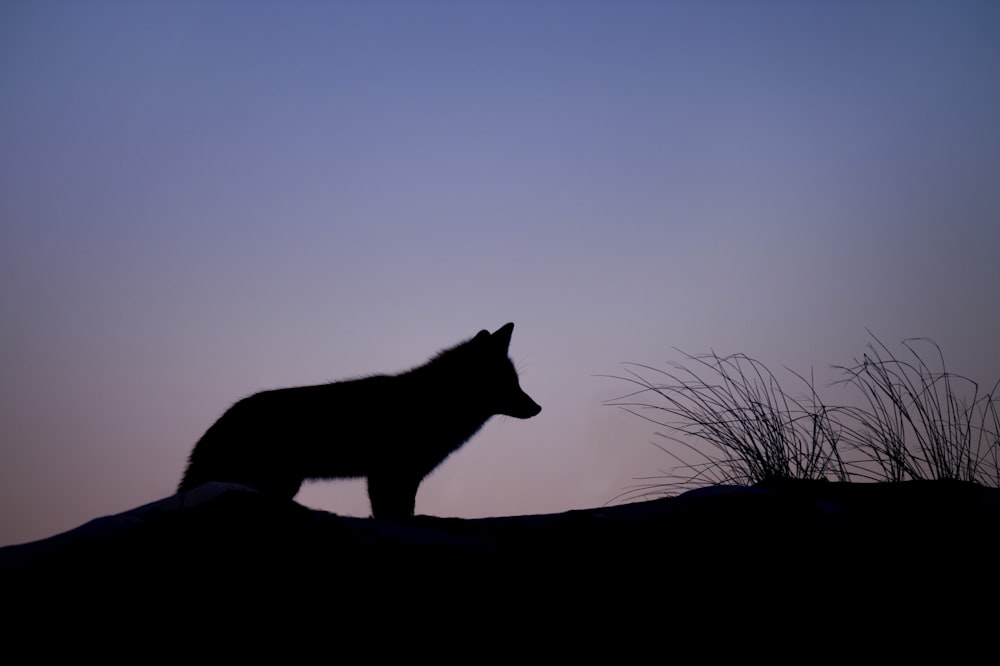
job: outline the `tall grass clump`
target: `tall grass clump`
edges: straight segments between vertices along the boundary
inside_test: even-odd
[[[657,445],[678,464],[672,472],[643,480],[650,482],[632,489],[618,498],[635,498],[710,484],[748,485],[765,479],[780,478],[814,479],[831,477],[846,480],[849,474],[841,454],[841,431],[832,409],[821,402],[810,380],[794,375],[807,388],[808,397],[798,399],[783,390],[777,378],[764,364],[744,354],[721,356],[714,354],[686,355],[686,362],[672,363],[669,371],[642,364],[626,364],[627,377],[614,377],[634,384],[637,390],[609,402],[664,429],[655,434],[680,445],[683,455]]]
[[[868,352],[849,366],[834,366],[844,374],[837,383],[861,393],[857,403],[832,407],[820,400],[813,379],[788,371],[805,392],[794,398],[765,365],[746,355],[684,354],[685,360],[663,369],[641,364],[626,364],[626,375],[613,377],[634,385],[634,391],[608,402],[660,427],[656,434],[680,447],[659,446],[676,464],[671,471],[644,480],[615,499],[632,499],[675,492],[709,484],[751,485],[769,479],[823,479],[841,481],[898,481],[916,479],[953,479],[1000,487],[1000,406],[996,395],[1000,382],[983,396],[974,381],[947,371],[940,348],[930,341],[904,340],[907,357],[898,358],[874,336]],[[936,364],[928,363],[917,348],[917,342],[929,343],[935,351]]]
[[[840,368],[846,376],[840,381],[857,389],[862,397],[862,406],[845,409],[845,431],[853,447],[864,454],[876,480],[899,481],[910,479],[952,479],[1000,487],[1000,440],[1000,418],[996,399],[999,383],[982,396],[978,384],[971,379],[948,371],[940,347],[928,339],[909,339],[902,342],[907,353],[904,358],[897,357],[876,337],[867,352],[851,366]],[[918,350],[919,344],[930,348],[937,362],[932,366]],[[871,477],[864,472],[858,472],[859,477]]]

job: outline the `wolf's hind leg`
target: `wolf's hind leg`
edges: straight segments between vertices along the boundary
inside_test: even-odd
[[[421,479],[416,479],[381,473],[377,473],[369,476],[367,480],[368,493],[374,517],[396,519],[412,517],[414,513],[415,498]]]

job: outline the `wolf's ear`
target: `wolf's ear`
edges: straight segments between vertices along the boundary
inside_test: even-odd
[[[492,337],[494,344],[506,351],[509,347],[510,342],[514,325],[513,323],[507,323],[496,331],[494,332]]]

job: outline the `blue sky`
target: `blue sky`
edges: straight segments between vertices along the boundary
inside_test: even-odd
[[[991,386],[1000,376],[1000,263],[1000,7],[992,2],[229,2],[9,2],[0,5],[0,363],[0,545],[38,538],[172,494],[192,444],[231,402],[259,390],[405,369],[483,329],[516,322],[511,351],[526,389],[545,409],[532,421],[495,420],[422,484],[417,512],[474,517],[600,506],[638,478],[670,467],[649,424],[602,404],[624,388],[598,375],[620,373],[626,360],[661,366],[687,352],[745,352],[771,365],[827,376],[829,364],[846,364],[865,350],[869,329],[893,346],[905,337],[929,336],[942,345],[951,368]],[[310,506],[357,516],[369,512],[362,482],[311,484],[298,497]]]

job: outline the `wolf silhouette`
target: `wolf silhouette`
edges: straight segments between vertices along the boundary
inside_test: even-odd
[[[495,414],[524,419],[537,415],[542,408],[520,388],[518,375],[507,353],[514,325],[510,322],[493,333],[483,330],[471,339],[439,353],[423,365],[395,375],[383,374],[320,385],[267,390],[235,402],[205,433],[194,446],[178,489],[179,493],[210,481],[235,482],[292,499],[306,479],[366,477],[372,513],[375,517],[402,518],[412,516],[419,483],[472,436]]]

